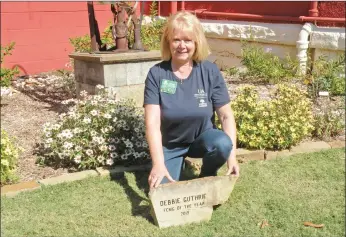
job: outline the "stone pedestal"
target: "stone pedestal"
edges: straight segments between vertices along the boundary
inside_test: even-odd
[[[91,94],[95,94],[95,86],[99,84],[112,89],[112,91],[116,93],[118,99],[125,98],[131,98],[135,100],[138,106],[141,106],[143,102],[144,84],[148,71],[152,66],[161,61],[161,56],[160,51],[134,51],[136,52],[113,53],[99,53],[95,54],[85,53],[73,53],[68,56],[74,59],[74,66],[75,78],[77,85],[77,94],[84,90]]]

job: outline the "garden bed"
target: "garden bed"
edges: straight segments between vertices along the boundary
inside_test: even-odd
[[[12,95],[6,95],[1,97],[1,127],[7,131],[9,135],[15,139],[15,143],[19,146],[21,150],[19,155],[17,173],[19,177],[19,181],[28,181],[41,179],[58,176],[69,171],[65,169],[54,169],[50,167],[43,167],[36,164],[35,148],[37,143],[41,142],[42,130],[43,123],[52,122],[58,118],[58,114],[66,110],[66,106],[61,104],[61,101],[70,97],[58,82],[66,81],[66,78],[55,73],[46,73],[41,75],[19,77],[11,83],[15,86],[10,89]]]
[[[225,71],[221,71],[221,73],[225,79],[228,90],[232,101],[237,97],[240,88],[246,86],[255,86],[257,92],[260,100],[270,100],[270,92],[277,86],[274,84],[259,82],[249,81],[245,81],[241,79],[237,76],[229,76]],[[339,96],[323,96],[317,97],[313,104],[313,111],[314,115],[318,114],[325,113],[329,110],[336,114],[340,115],[341,121],[345,126],[345,98],[344,94]],[[327,136],[322,139],[310,138],[303,139],[306,141],[313,141],[322,140],[327,142],[334,140],[338,140],[345,141],[345,132],[339,132],[341,133],[333,137]],[[297,79],[298,80],[292,80],[292,84],[304,91],[308,90],[307,86],[301,83],[301,80]]]
[[[73,74],[70,75],[66,74],[59,76],[53,73],[36,76],[30,76],[18,78],[13,83],[17,89],[11,96],[2,96],[1,103],[1,114],[2,128],[6,130],[11,136],[15,137],[16,143],[23,149],[19,156],[17,173],[21,182],[26,181],[38,180],[58,176],[64,173],[68,173],[68,169],[55,169],[51,167],[43,167],[36,164],[35,148],[37,143],[41,142],[42,128],[43,124],[47,122],[53,122],[57,120],[59,113],[67,111],[67,106],[61,104],[61,101],[71,98],[74,95],[66,92],[66,86],[71,85],[66,83]],[[270,89],[274,87],[273,85],[260,83],[244,83],[235,77],[228,76],[222,72],[228,85],[232,100],[235,98],[237,89],[242,86],[250,84],[255,85],[259,92],[260,98],[268,98]],[[338,109],[339,111],[344,112],[344,98],[341,96],[331,98],[319,97],[317,103],[319,108],[328,107],[332,106]],[[332,139],[341,140],[345,140],[345,135],[342,134]],[[57,82],[65,81],[65,84],[57,84]],[[310,138],[303,141],[311,140]]]
[[[20,181],[28,181],[57,176],[68,171],[61,169],[54,169],[50,167],[40,167],[35,164],[36,157],[34,154],[36,143],[40,142],[42,129],[42,125],[46,122],[53,121],[58,117],[59,106],[53,106],[49,103],[34,99],[28,95],[20,92],[16,92],[10,97],[5,96],[1,100],[1,121],[2,129],[6,130],[10,136],[14,137],[17,145],[22,148],[18,160],[18,164],[17,173],[19,176]]]

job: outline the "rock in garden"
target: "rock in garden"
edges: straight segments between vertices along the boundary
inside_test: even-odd
[[[151,213],[155,222],[160,228],[185,224],[203,221],[209,221],[212,215],[213,210],[213,206],[221,204],[227,201],[234,187],[237,178],[234,176],[218,176],[214,177],[208,177],[195,179],[187,181],[182,181],[173,183],[169,183],[161,185],[157,188],[153,189],[148,193],[151,201]]]
[[[9,95],[10,97],[12,94],[11,89],[8,87],[1,87],[1,96]]]

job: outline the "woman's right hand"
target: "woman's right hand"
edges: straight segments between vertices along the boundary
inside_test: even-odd
[[[164,164],[159,164],[161,165],[155,165],[153,166],[149,175],[148,181],[150,188],[150,189],[155,188],[157,188],[160,184],[163,178],[165,177],[171,182],[175,182],[175,181],[170,175],[167,169]]]

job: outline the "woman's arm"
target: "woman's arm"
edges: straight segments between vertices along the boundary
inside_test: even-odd
[[[216,108],[216,112],[220,121],[222,128],[223,131],[231,138],[233,146],[229,159],[227,160],[227,164],[228,168],[227,175],[232,174],[239,176],[239,167],[236,160],[236,141],[237,143],[236,136],[236,125],[233,113],[229,103],[227,104],[222,106],[218,108]]]
[[[150,188],[157,187],[165,176],[172,182],[174,181],[168,172],[164,163],[164,158],[162,144],[162,136],[160,128],[161,124],[160,106],[153,104],[146,104],[145,107],[145,118],[146,134],[146,138],[148,143],[153,166],[150,174],[148,180]]]
[[[145,105],[145,119],[146,133],[146,137],[149,147],[151,157],[153,165],[160,165],[164,164],[164,161],[162,145],[162,137],[160,129],[160,123],[161,125],[160,116],[160,107],[161,106],[157,105],[147,104],[149,105]]]

